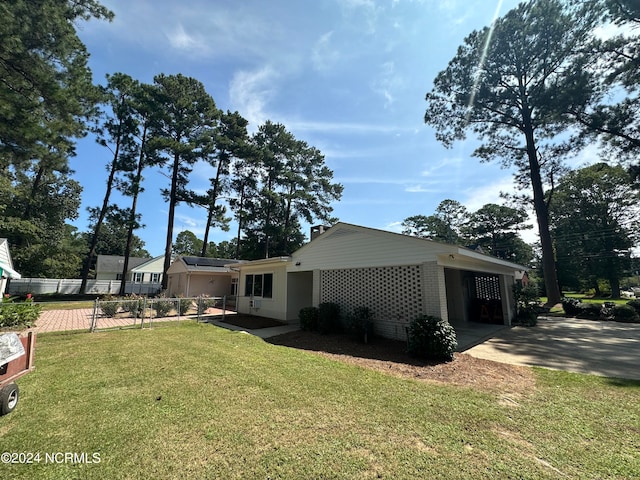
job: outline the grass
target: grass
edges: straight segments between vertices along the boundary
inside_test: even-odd
[[[507,404],[495,395],[467,388],[438,385],[393,377],[328,359],[308,352],[272,345],[246,334],[223,330],[210,325],[185,322],[177,326],[76,335],[53,334],[39,335],[36,351],[36,371],[20,379],[22,398],[15,412],[0,419],[0,443],[4,452],[50,452],[99,453],[100,463],[84,464],[73,463],[20,465],[0,464],[0,479],[168,479],[172,478],[287,479],[437,478],[442,479],[478,479],[633,478],[640,469],[639,443],[640,433],[640,383],[536,369],[537,387],[528,395]]]

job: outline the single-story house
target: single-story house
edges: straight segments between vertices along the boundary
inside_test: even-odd
[[[0,238],[0,295],[4,294],[7,284],[9,279],[20,279],[21,275],[16,271],[14,270],[9,248],[8,240],[5,238]]]
[[[233,267],[242,263],[237,260],[190,256],[184,256],[174,259],[167,272],[168,278],[167,292],[170,297],[175,297],[179,295],[190,297],[205,295],[212,297],[235,296],[237,292],[238,273]]]
[[[265,259],[243,263],[235,267],[240,270],[238,302],[238,311],[295,323],[301,308],[331,302],[340,304],[342,314],[349,314],[355,307],[369,307],[374,318],[374,328],[377,334],[394,339],[406,340],[406,328],[411,320],[423,314],[438,316],[452,323],[480,322],[510,324],[514,314],[513,284],[526,267],[466,248],[405,235],[340,222],[330,228],[312,228],[312,241],[289,256]]]

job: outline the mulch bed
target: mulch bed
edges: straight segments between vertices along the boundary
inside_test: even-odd
[[[478,358],[462,353],[456,353],[452,362],[431,362],[410,357],[406,352],[406,342],[375,338],[367,345],[350,336],[343,334],[323,335],[316,332],[297,331],[266,339],[269,343],[310,351],[337,360],[401,377],[476,388],[510,397],[517,397],[531,393],[535,388],[535,378],[530,368],[500,363]]]

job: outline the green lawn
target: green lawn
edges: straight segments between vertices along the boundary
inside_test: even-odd
[[[36,371],[20,379],[22,398],[15,412],[0,419],[0,451],[41,453],[41,463],[25,465],[0,464],[1,479],[167,479],[171,478],[272,479],[367,479],[440,479],[635,478],[640,470],[640,383],[536,369],[536,390],[514,402],[503,402],[497,395],[466,388],[444,386],[399,378],[330,360],[307,352],[272,345],[244,333],[226,331],[210,325],[185,322],[177,326],[76,335],[51,334],[38,336]],[[64,456],[53,457],[62,463],[46,463],[45,453],[82,453],[100,463],[64,463]]]

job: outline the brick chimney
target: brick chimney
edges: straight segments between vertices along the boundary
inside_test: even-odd
[[[312,241],[319,236],[326,232],[330,227],[322,225],[317,225],[319,226],[312,226],[311,228],[311,232],[310,236],[311,240]]]

